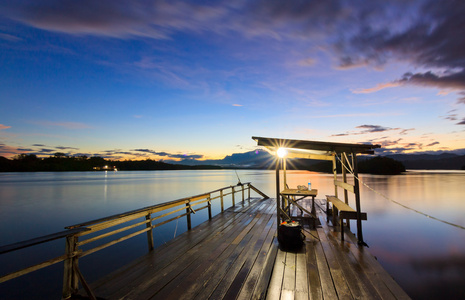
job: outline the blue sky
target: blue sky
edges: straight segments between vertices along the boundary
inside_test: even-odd
[[[251,136],[259,136],[339,142],[368,142],[380,144],[390,152],[445,151],[465,148],[465,18],[465,1],[281,1],[273,0],[251,1],[70,1],[22,1],[0,1],[0,156],[11,157],[22,152],[48,156],[60,151],[70,155],[98,155],[115,159],[167,159],[180,157],[212,159],[256,149]]]

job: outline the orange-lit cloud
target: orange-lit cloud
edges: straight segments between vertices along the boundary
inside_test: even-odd
[[[7,145],[3,144],[0,143],[0,156],[8,157],[12,157],[19,154],[26,152],[20,149],[20,148]]]
[[[352,90],[352,93],[359,94],[374,93],[386,88],[396,87],[401,85],[401,83],[397,82],[388,82],[390,83],[378,84],[374,87],[365,89],[360,89]]]
[[[7,126],[2,124],[0,124],[0,130],[11,128],[11,126]]]

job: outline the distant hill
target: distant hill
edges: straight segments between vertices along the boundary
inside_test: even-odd
[[[465,167],[465,155],[444,152],[440,154],[430,154],[426,153],[412,154],[381,155],[401,162],[407,169],[426,169],[459,170]],[[257,150],[243,153],[236,153],[219,160],[206,160],[202,161],[189,159],[178,161],[180,162],[170,161],[165,161],[172,164],[193,165],[215,165],[228,168],[252,168],[263,169],[272,168],[273,156],[264,150]],[[320,161],[302,159],[292,161],[296,169],[317,169],[322,171],[327,169],[331,170],[331,166],[324,162]],[[374,156],[360,156],[361,160],[371,158]]]
[[[270,162],[275,158],[264,150],[257,150],[243,153],[237,153],[227,156],[222,159],[216,160],[204,160],[186,159],[179,161],[164,160],[166,162],[171,164],[192,165],[217,165],[222,167],[231,168],[256,168],[258,169],[267,168],[270,166]]]
[[[438,154],[440,155],[428,154],[409,154],[387,155],[386,157],[392,158],[399,161],[403,163],[406,169],[419,169],[442,170],[459,170],[465,168],[465,155],[460,155],[449,153]]]

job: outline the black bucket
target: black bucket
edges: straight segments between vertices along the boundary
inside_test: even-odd
[[[294,252],[299,250],[303,246],[305,237],[302,231],[302,227],[300,223],[296,221],[285,221],[280,224],[278,228],[278,240],[281,250],[286,251],[290,251]]]

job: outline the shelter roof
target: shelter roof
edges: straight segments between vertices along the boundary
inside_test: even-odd
[[[304,140],[282,139],[278,138],[258,137],[253,136],[252,139],[257,141],[257,145],[262,146],[273,149],[284,148],[302,150],[308,151],[317,154],[343,153],[343,152],[359,154],[370,154],[374,153],[374,149],[382,147],[380,145],[368,144],[339,143],[330,142],[314,141]]]

